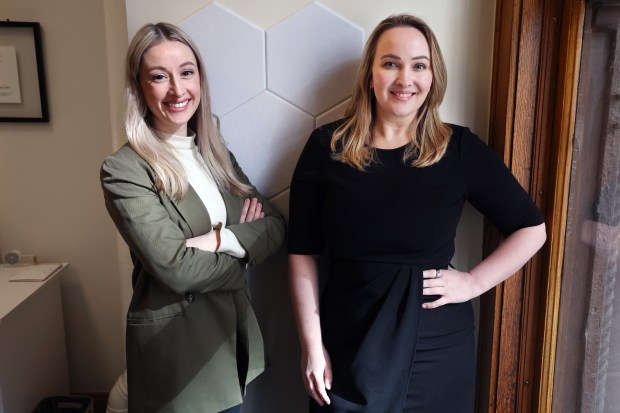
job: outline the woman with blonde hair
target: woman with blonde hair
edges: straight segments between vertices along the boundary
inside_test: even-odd
[[[247,267],[263,261],[283,245],[285,230],[283,218],[251,184],[223,142],[211,115],[206,72],[198,51],[190,38],[177,27],[163,23],[142,26],[131,42],[126,58],[126,131],[129,142],[105,160],[101,170],[101,180],[106,206],[117,228],[129,247],[134,267],[132,276],[133,294],[127,316],[126,352],[128,407],[129,412],[238,412],[247,384],[262,372],[265,365],[262,337],[247,294],[245,272]]]
[[[442,122],[438,113],[447,85],[447,72],[437,40],[427,24],[415,16],[401,14],[388,17],[377,26],[366,43],[353,96],[344,118],[313,131],[301,155],[291,183],[288,251],[290,283],[302,352],[302,376],[311,401],[311,412],[419,413],[432,412],[474,412],[475,352],[474,321],[471,300],[498,284],[515,272],[541,247],[546,238],[542,214],[497,155],[467,128]],[[494,252],[474,267],[464,272],[451,267],[456,230],[465,202],[470,202],[501,230],[507,238]],[[326,253],[329,272],[319,295],[317,256]]]

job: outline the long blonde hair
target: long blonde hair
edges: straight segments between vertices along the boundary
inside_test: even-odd
[[[404,161],[411,161],[412,167],[423,167],[431,165],[439,161],[446,151],[451,133],[450,128],[441,121],[438,111],[447,87],[447,71],[439,45],[430,27],[420,18],[407,14],[399,14],[390,16],[379,23],[367,40],[358,71],[352,99],[345,113],[345,120],[334,132],[331,142],[331,150],[335,153],[334,158],[363,171],[370,165],[374,157],[374,149],[369,144],[376,111],[376,103],[370,85],[372,77],[372,67],[379,39],[385,31],[398,27],[412,27],[418,30],[424,35],[429,46],[433,80],[426,100],[418,110],[415,121],[416,125],[410,137],[410,141],[404,155]],[[338,149],[338,141],[342,141],[342,148]]]
[[[172,147],[153,129],[153,121],[141,88],[139,76],[144,54],[153,46],[164,41],[177,41],[188,46],[193,52],[197,62],[200,79],[200,102],[196,111],[187,124],[196,134],[196,143],[208,169],[219,190],[242,196],[249,194],[252,188],[238,180],[233,167],[225,144],[212,117],[210,105],[210,98],[205,68],[198,49],[188,35],[176,26],[166,23],[147,24],[138,31],[131,42],[126,56],[125,125],[128,140],[131,146],[153,169],[156,175],[156,186],[159,191],[163,191],[176,200],[183,199],[188,189],[188,181],[184,168],[174,154]]]

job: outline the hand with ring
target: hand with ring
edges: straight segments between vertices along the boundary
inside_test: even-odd
[[[448,268],[441,268],[437,269],[429,269],[423,271],[423,296],[441,296],[437,300],[425,303],[421,306],[425,309],[433,309],[451,303],[459,303],[467,301],[479,295],[480,288],[478,286],[475,279],[470,273]]]

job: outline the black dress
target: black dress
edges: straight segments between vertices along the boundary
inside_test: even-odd
[[[543,219],[538,209],[498,156],[467,128],[449,125],[453,132],[445,155],[439,162],[429,167],[415,168],[403,162],[404,147],[388,150],[375,149],[376,160],[364,173],[331,158],[330,139],[340,122],[336,122],[314,130],[299,159],[291,185],[288,251],[292,254],[314,255],[326,252],[329,259],[329,269],[320,304],[322,337],[332,362],[333,384],[329,394],[332,404],[322,408],[312,401],[310,411],[384,413],[413,412],[473,412],[475,373],[474,321],[471,303],[453,304],[430,310],[422,310],[421,303],[438,298],[422,296],[422,270],[447,267],[453,256],[456,230],[465,202],[470,202],[506,235],[522,228],[541,224]]]

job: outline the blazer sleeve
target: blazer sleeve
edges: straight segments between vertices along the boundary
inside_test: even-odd
[[[284,244],[286,236],[285,222],[283,217],[256,188],[252,186],[253,190],[251,197],[256,197],[262,205],[262,211],[265,213],[265,217],[256,221],[239,224],[239,216],[228,216],[229,224],[225,227],[233,232],[242,246],[247,252],[246,260],[249,265],[258,264],[264,262],[266,258],[278,251]],[[232,153],[230,153],[231,161],[238,178],[244,183],[252,185],[247,177],[243,172]]]
[[[115,154],[109,157],[103,163],[100,174],[106,208],[124,240],[148,273],[177,293],[183,293],[190,291],[202,292],[235,290],[245,287],[245,263],[238,259],[227,254],[213,253],[186,247],[187,237],[182,228],[187,228],[186,232],[190,232],[182,217],[177,213],[174,205],[166,195],[158,192],[154,184],[154,173],[148,164],[133,151],[126,147]]]

